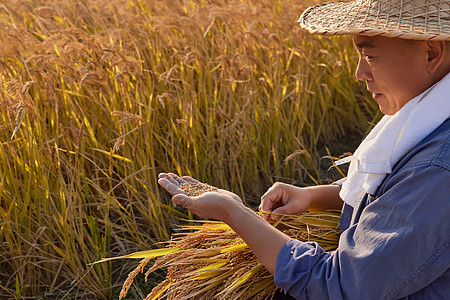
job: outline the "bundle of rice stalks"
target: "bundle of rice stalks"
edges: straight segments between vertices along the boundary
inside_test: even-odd
[[[150,292],[145,299],[159,299],[164,297],[168,299],[271,299],[277,288],[274,283],[272,275],[265,268],[242,239],[226,223],[215,221],[199,221],[197,225],[182,226],[180,232],[174,235],[166,248],[137,252],[120,258],[144,258],[135,270],[129,274],[120,294],[120,299],[125,297],[132,284],[134,279],[139,273],[143,273],[145,267],[151,259],[157,258],[153,265],[145,274],[145,281],[151,273],[162,268],[167,268],[166,278]],[[337,246],[339,237],[339,213],[306,213],[298,215],[283,216],[271,225],[293,238],[310,242],[316,242],[324,249],[328,251],[334,250]],[[204,189],[209,190],[210,186],[199,186],[191,183],[181,187],[198,190]]]
[[[251,250],[237,234],[225,223],[212,221],[203,221],[198,225],[182,227],[179,236],[174,237],[166,248],[134,253],[125,258],[144,258],[136,269],[130,273],[122,288],[120,299],[125,297],[136,276],[142,272],[151,259],[158,257],[153,265],[145,274],[145,281],[152,272],[162,268],[167,268],[167,274],[166,279],[153,289],[145,299],[158,299],[165,297],[172,299],[259,299],[270,298],[277,288],[274,283],[273,277],[258,260]],[[331,251],[337,247],[339,236],[339,214],[333,213],[307,213],[300,215],[284,216],[272,225],[293,238],[304,241],[317,242],[323,249]]]

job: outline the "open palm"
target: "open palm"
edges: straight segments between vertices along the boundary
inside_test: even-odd
[[[172,200],[174,203],[182,206],[201,217],[206,218],[211,218],[224,221],[223,220],[227,218],[230,212],[229,208],[235,205],[243,205],[241,199],[235,194],[229,191],[221,189],[217,189],[217,191],[207,192],[197,196],[187,196],[185,191],[181,187],[182,184],[187,182],[200,183],[199,181],[188,176],[180,177],[172,173],[160,173],[158,183],[168,192],[173,196]]]

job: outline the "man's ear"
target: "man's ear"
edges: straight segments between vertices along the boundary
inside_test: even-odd
[[[430,74],[434,73],[442,63],[443,62],[446,55],[446,45],[444,41],[429,41],[428,43],[427,41],[428,49],[428,67],[427,69]]]

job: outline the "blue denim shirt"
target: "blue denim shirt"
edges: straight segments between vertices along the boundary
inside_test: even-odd
[[[288,241],[279,254],[276,265],[275,276],[275,283],[289,294],[297,299],[350,299],[375,300],[386,299],[450,299],[450,118],[412,149],[395,167],[392,173],[387,176],[374,195],[366,195],[354,214],[352,207],[345,205],[341,215],[341,234],[338,249],[332,252],[326,252],[315,243],[306,243],[295,240]]]

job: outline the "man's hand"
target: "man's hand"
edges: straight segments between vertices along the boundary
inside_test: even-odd
[[[329,185],[313,186],[304,188],[298,187],[284,183],[276,182],[261,198],[261,203],[258,210],[270,213],[264,215],[264,219],[268,220],[270,217],[273,221],[277,219],[282,215],[302,213],[308,210],[318,211],[329,210],[336,210],[341,209],[343,203],[339,196],[340,187],[336,185]]]
[[[271,214],[264,214],[263,218],[267,220],[270,218],[274,220],[278,219],[281,215],[294,214],[306,211],[310,207],[312,200],[311,193],[304,189],[291,185],[285,183],[277,182],[261,197],[261,203],[258,209],[263,212],[268,212]]]
[[[201,217],[206,218],[211,218],[223,221],[227,220],[232,212],[232,208],[236,206],[243,206],[241,199],[234,193],[218,188],[216,192],[207,192],[195,197],[191,196],[187,196],[185,191],[180,186],[184,183],[190,182],[195,183],[200,183],[199,181],[188,176],[180,177],[172,173],[162,173],[158,176],[159,178],[158,183],[173,196],[172,201],[176,204],[180,205]]]

